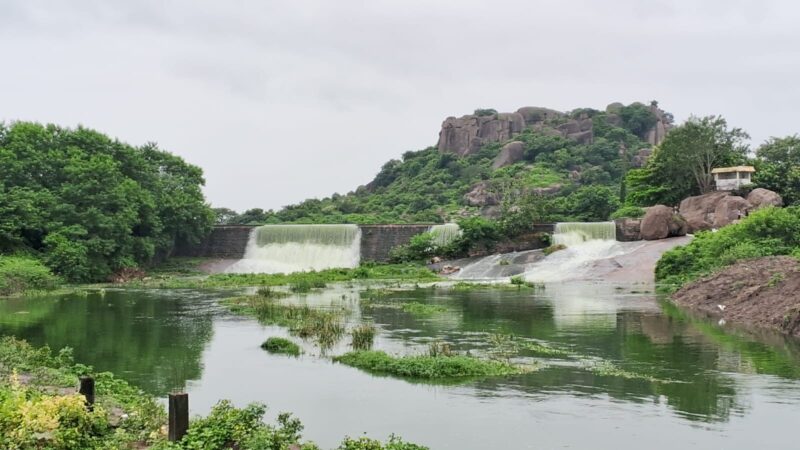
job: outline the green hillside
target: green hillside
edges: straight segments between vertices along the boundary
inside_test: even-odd
[[[403,153],[401,160],[393,159],[384,164],[372,182],[344,195],[337,194],[321,199],[310,199],[277,211],[249,210],[241,214],[222,208],[217,210],[219,224],[302,223],[439,223],[482,213],[497,216],[535,201],[543,220],[605,220],[620,204],[620,186],[625,174],[634,164],[638,151],[651,146],[642,139],[656,119],[650,108],[639,102],[628,106],[621,106],[613,113],[591,109],[579,109],[564,114],[536,127],[528,127],[508,140],[484,144],[477,152],[464,156],[441,152],[435,147]],[[554,130],[560,125],[576,119],[591,120],[593,133],[592,142],[584,143],[558,135]],[[519,140],[524,146],[524,156],[521,162],[495,169],[491,166],[504,144]],[[464,196],[482,181],[488,195],[496,199],[495,208],[481,209],[480,205],[470,205]],[[475,115],[496,114],[495,110],[478,110]]]

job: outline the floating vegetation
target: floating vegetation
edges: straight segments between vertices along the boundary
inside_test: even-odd
[[[291,334],[306,339],[314,340],[323,349],[331,348],[344,334],[345,330],[340,313],[315,309],[306,306],[290,305],[282,304],[273,299],[258,297],[236,297],[222,302],[230,307],[232,311],[252,315],[260,322],[264,324],[287,327]]]
[[[271,337],[261,344],[261,348],[271,353],[280,354],[284,354],[294,356],[300,356],[301,350],[299,346],[293,342],[287,339],[278,337]]]
[[[568,357],[575,356],[575,353],[571,351],[546,345],[536,342],[525,342],[520,344],[520,349],[533,353],[537,356],[556,357]]]
[[[381,351],[373,351],[354,351],[332,358],[337,362],[374,373],[414,379],[436,380],[465,379],[483,377],[512,375],[524,373],[526,369],[503,362],[486,360],[464,355],[438,356],[421,355],[417,356],[393,356]]]
[[[618,377],[628,379],[639,379],[651,382],[655,382],[670,383],[674,381],[670,380],[666,380],[657,378],[650,375],[628,371],[621,368],[608,361],[599,361],[586,365],[585,369],[598,375],[605,376]]]
[[[441,305],[426,304],[419,302],[410,302],[402,304],[402,310],[408,313],[419,316],[425,316],[432,315],[438,313],[446,312],[447,308]]]
[[[372,348],[376,331],[375,325],[369,324],[363,324],[356,327],[351,330],[351,339],[352,337],[351,345],[354,350],[368,350]]]
[[[317,278],[304,278],[292,282],[289,284],[289,288],[292,292],[301,293],[307,293],[314,289],[319,289],[327,287],[326,283],[323,279]]]

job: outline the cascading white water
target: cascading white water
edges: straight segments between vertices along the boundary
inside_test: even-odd
[[[561,281],[569,279],[592,278],[592,268],[598,261],[620,256],[632,250],[632,248],[616,241],[616,227],[614,222],[581,223],[575,222],[556,224],[552,241],[553,245],[564,245],[567,249],[556,251],[543,260],[532,265],[525,273],[525,278],[530,281],[544,282]]]
[[[350,268],[358,266],[360,259],[360,251],[361,231],[357,225],[264,225],[251,231],[243,259],[239,260],[227,269],[227,273],[285,273],[332,268]]]
[[[590,222],[586,223],[580,222],[564,222],[556,224],[552,241],[553,245],[563,245],[569,247],[573,247],[591,240],[616,241],[616,226],[614,222]]]
[[[438,246],[443,246],[448,244],[461,236],[461,230],[458,224],[454,223],[446,223],[430,226],[429,232],[434,236],[434,243]]]

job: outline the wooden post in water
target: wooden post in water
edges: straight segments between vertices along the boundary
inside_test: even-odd
[[[95,400],[95,381],[92,377],[84,376],[80,378],[80,384],[79,393],[85,397],[85,399],[87,410],[92,411]]]
[[[189,420],[188,393],[176,393],[174,394],[169,394],[168,405],[168,411],[169,415],[168,422],[168,440],[171,442],[176,442],[181,440],[188,430]]]

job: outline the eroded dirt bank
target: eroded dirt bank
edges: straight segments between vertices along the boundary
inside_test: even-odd
[[[723,318],[728,322],[774,329],[790,335],[800,337],[800,262],[794,258],[781,256],[761,258],[742,261],[711,276],[703,278],[685,286],[674,294],[672,298],[676,304],[717,317]]]

